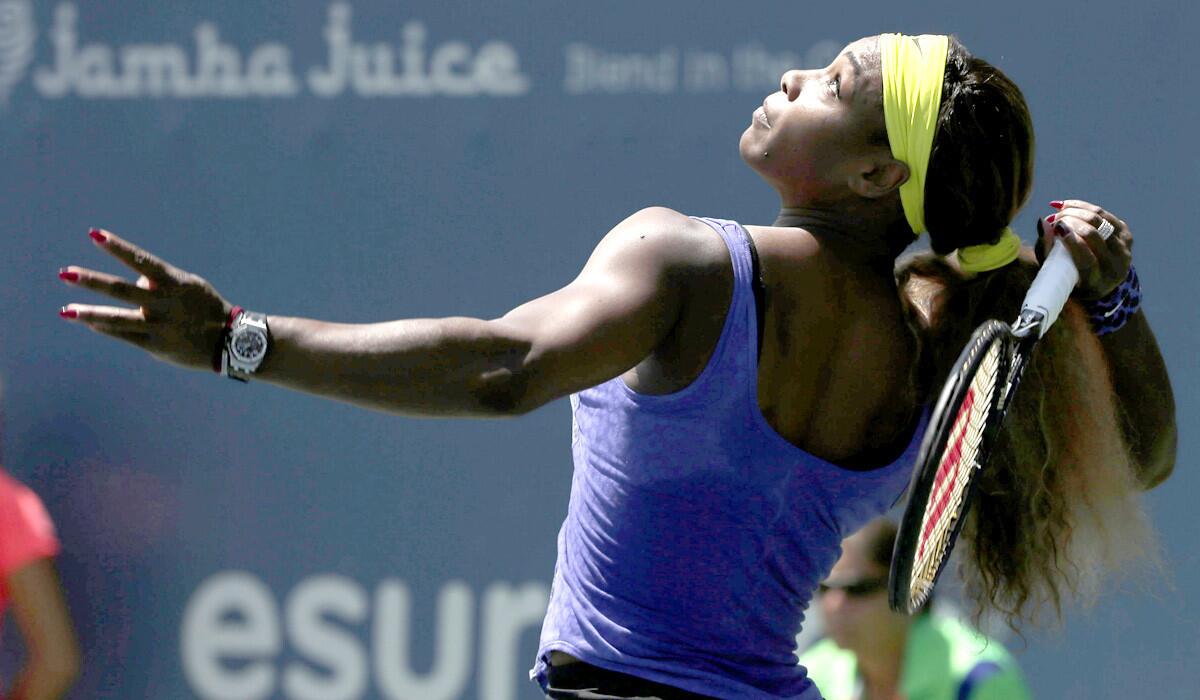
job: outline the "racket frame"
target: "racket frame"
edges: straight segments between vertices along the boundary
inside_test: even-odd
[[[997,372],[999,377],[989,409],[996,417],[989,415],[977,454],[970,465],[958,512],[945,517],[955,517],[944,547],[945,553],[931,581],[940,577],[969,510],[978,471],[985,462],[1000,428],[1007,402],[1002,400],[1011,395],[1024,364],[1017,341],[1008,324],[997,320],[989,320],[978,327],[956,360],[932,414],[936,421],[926,429],[908,489],[909,501],[900,523],[893,551],[888,588],[889,605],[895,611],[913,614],[922,606],[932,588],[915,601],[912,591],[913,566],[918,554],[925,513],[947,443],[951,439],[954,424],[978,367],[987,355],[987,349],[995,343],[1000,343]],[[911,506],[916,503],[927,504],[919,509]],[[1019,367],[1013,367],[1013,360],[1019,360]]]

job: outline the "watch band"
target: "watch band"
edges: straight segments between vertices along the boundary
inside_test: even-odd
[[[213,359],[213,369],[216,374],[226,374],[227,350],[227,342],[229,334],[237,317],[243,312],[243,308],[235,305],[231,309],[227,318],[216,348]]]

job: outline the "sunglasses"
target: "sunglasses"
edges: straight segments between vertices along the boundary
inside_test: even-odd
[[[869,596],[882,590],[887,586],[888,580],[886,576],[877,578],[865,579],[842,584],[830,584],[822,583],[818,585],[817,592],[820,596],[832,590],[842,591],[847,597],[856,598]]]

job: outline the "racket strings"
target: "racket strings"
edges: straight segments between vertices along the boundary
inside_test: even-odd
[[[912,609],[918,607],[928,598],[945,557],[960,514],[973,471],[979,467],[978,457],[996,392],[1001,383],[1000,370],[1003,345],[997,341],[980,345],[984,353],[957,412],[942,454],[928,503],[922,518],[917,556],[914,558],[909,592]]]

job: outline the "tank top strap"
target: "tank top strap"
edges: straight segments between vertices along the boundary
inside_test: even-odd
[[[752,240],[745,228],[735,221],[702,217],[693,217],[714,229],[721,237],[729,251],[734,275],[734,287],[722,336],[719,342],[719,355],[715,352],[712,362],[724,365],[726,380],[733,379],[733,384],[739,387],[753,386],[752,377],[743,375],[757,371],[757,360],[759,341],[755,294],[756,266]]]

